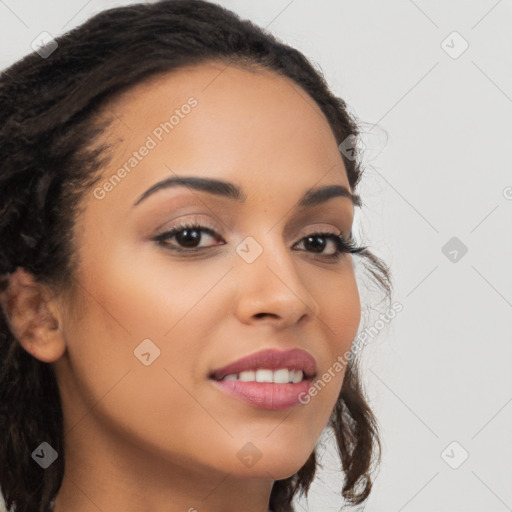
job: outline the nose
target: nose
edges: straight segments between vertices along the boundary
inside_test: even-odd
[[[320,310],[318,303],[308,289],[303,270],[299,273],[297,265],[297,253],[288,248],[284,242],[277,237],[272,240],[268,236],[265,243],[260,245],[253,240],[246,247],[251,251],[264,249],[253,261],[237,254],[233,278],[236,283],[237,291],[236,314],[242,323],[268,323],[283,328],[300,322],[305,323],[318,317]]]

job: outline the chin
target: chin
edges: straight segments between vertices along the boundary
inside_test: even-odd
[[[278,449],[273,449],[269,445],[258,453],[254,453],[254,459],[247,458],[244,462],[244,457],[240,455],[241,463],[237,460],[233,465],[232,459],[228,464],[232,472],[243,478],[257,478],[279,480],[285,479],[294,475],[301,469],[311,455],[312,451],[299,450],[297,446],[288,450]]]
[[[297,473],[302,467],[306,461],[305,460],[300,464],[294,464],[289,461],[275,460],[269,460],[264,463],[261,461],[257,463],[254,467],[243,470],[238,469],[238,474],[241,478],[282,480],[290,477]]]
[[[268,473],[272,474],[274,480],[280,480],[288,478],[296,474],[303,466],[306,462],[310,454],[298,464],[293,464],[288,461],[278,461],[267,469]]]

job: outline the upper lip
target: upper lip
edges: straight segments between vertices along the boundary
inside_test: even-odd
[[[300,349],[296,349],[284,351],[273,349],[259,351],[220,368],[216,369],[211,372],[210,377],[219,380],[227,375],[234,374],[238,374],[243,371],[261,369],[275,369],[286,368],[290,370],[302,370],[304,374],[305,378],[311,378],[315,376],[316,372],[316,361],[310,354],[305,351]]]

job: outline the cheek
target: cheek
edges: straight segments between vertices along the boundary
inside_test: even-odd
[[[193,389],[201,377],[196,355],[204,352],[208,342],[206,318],[218,321],[206,292],[213,287],[220,277],[210,270],[201,274],[183,271],[178,265],[162,267],[123,257],[117,257],[114,252],[108,260],[97,260],[83,271],[79,277],[83,294],[83,307],[78,313],[76,321],[71,321],[66,327],[69,355],[77,391],[84,400],[88,409],[117,431],[129,436],[134,442],[167,443],[170,436],[179,439],[180,453],[194,452],[194,437],[190,435],[190,426],[183,428],[183,419],[194,418],[200,436],[199,427],[204,428],[204,412],[187,391]],[[68,410],[73,424],[86,412],[75,405],[76,397],[70,397]],[[137,349],[144,340],[144,350]],[[151,364],[143,364],[144,359]]]
[[[304,413],[307,418],[303,423],[304,428],[308,429],[310,439],[317,439],[328,421],[340,393],[346,370],[348,355],[359,326],[361,315],[360,297],[350,257],[340,265],[340,272],[327,278],[321,279],[317,276],[309,285],[309,289],[319,304],[319,317],[317,321],[318,329],[322,331],[325,343],[316,345],[319,362],[318,375],[311,388],[309,394],[303,397]]]
[[[84,265],[79,277],[84,306],[79,312],[78,321],[69,326],[69,351],[77,370],[82,372],[85,380],[88,371],[94,369],[95,380],[89,383],[98,394],[107,389],[128,369],[149,371],[159,367],[168,381],[171,380],[164,367],[181,382],[186,382],[193,378],[200,379],[200,367],[197,363],[197,355],[205,352],[208,345],[208,339],[205,333],[209,331],[208,322],[214,324],[219,322],[218,294],[222,286],[215,288],[219,280],[225,273],[225,269],[215,269],[210,265],[171,261],[162,250],[158,250],[150,243],[145,244],[139,249],[128,254],[122,245],[97,243],[99,251],[95,259],[90,251],[83,256]],[[138,357],[149,352],[150,356],[143,356],[152,363],[146,367]],[[163,382],[154,387],[159,390]]]
[[[86,262],[81,275],[93,297],[111,317],[107,323],[115,322],[134,340],[154,336],[161,337],[170,331],[198,302],[214,276],[200,275],[186,268],[186,264],[172,262],[171,258],[166,256],[164,248],[158,248],[155,243],[147,240],[134,242],[120,236],[110,244],[107,239],[96,242],[99,247],[108,244],[97,257],[89,253],[83,257]]]
[[[347,258],[346,266],[336,279],[325,279],[322,283],[322,293],[319,288],[316,293],[322,298],[320,310],[321,324],[324,328],[326,339],[330,340],[329,347],[331,360],[329,365],[333,363],[336,358],[343,355],[350,347],[357,333],[361,317],[361,308],[359,291],[353,270],[351,259]]]
[[[334,285],[329,286],[329,290],[323,305],[321,316],[324,323],[326,337],[329,341],[326,350],[322,367],[323,373],[317,376],[321,381],[317,387],[318,393],[317,398],[327,410],[332,410],[341,390],[349,354],[353,342],[358,330],[361,317],[361,306],[357,283],[353,271],[349,268]]]

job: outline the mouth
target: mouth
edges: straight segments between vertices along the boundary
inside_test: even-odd
[[[262,368],[259,368],[254,370],[246,370],[239,373],[233,373],[226,375],[223,378],[215,380],[226,381],[232,381],[270,383],[284,384],[287,383],[298,383],[303,381],[305,376],[302,370],[282,368],[274,370]]]
[[[214,370],[209,374],[209,378],[218,389],[257,408],[272,410],[284,409],[298,404],[303,393],[307,392],[317,372],[315,359],[305,351],[298,349],[288,351],[266,350],[255,353],[225,366]]]
[[[305,379],[311,379],[315,377],[316,373],[316,361],[310,354],[303,350],[297,349],[285,351],[271,350],[266,350],[255,353],[220,368],[214,370],[210,373],[209,377],[215,380],[239,380],[245,382],[264,382],[287,383],[298,383]]]

